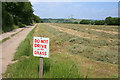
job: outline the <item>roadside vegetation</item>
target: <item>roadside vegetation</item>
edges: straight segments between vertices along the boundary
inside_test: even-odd
[[[34,10],[32,8],[32,4],[29,2],[2,2],[2,33],[10,31],[17,28],[24,27],[27,25],[30,25],[34,23],[38,23],[42,21],[42,19],[41,19],[37,16],[34,14],[33,15]]]
[[[22,42],[18,48],[16,54],[15,52],[14,60],[18,60],[17,62],[10,65],[9,65],[5,75],[8,78],[39,78],[39,59],[38,57],[34,57],[32,51],[33,40],[33,36],[39,36],[43,35],[50,38],[50,58],[44,58],[43,66],[43,77],[46,78],[117,78],[118,76],[118,67],[116,57],[117,52],[113,49],[117,49],[113,46],[111,48],[107,47],[106,48],[106,43],[103,41],[101,42],[97,40],[96,41],[88,39],[85,39],[85,38],[72,35],[66,33],[58,30],[58,29],[53,28],[47,24],[38,24],[38,26],[30,32],[26,39]],[[113,43],[113,45],[117,45],[115,44]],[[111,45],[110,43],[107,44]]]

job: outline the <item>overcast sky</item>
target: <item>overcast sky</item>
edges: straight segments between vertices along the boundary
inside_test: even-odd
[[[33,7],[34,11],[35,14],[42,18],[70,18],[68,17],[72,14],[74,18],[79,19],[104,19],[109,16],[116,17],[118,16],[118,2],[32,2]]]

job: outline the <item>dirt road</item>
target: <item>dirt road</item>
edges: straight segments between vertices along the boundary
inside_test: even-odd
[[[19,32],[19,33],[12,37],[11,38],[0,45],[0,54],[1,52],[0,57],[0,74],[5,72],[7,68],[7,65],[12,63],[12,60],[14,56],[14,52],[15,53],[17,48],[21,42],[25,39],[28,34],[35,26],[36,25],[32,26],[29,26],[25,27],[23,31]],[[2,76],[3,75],[0,75],[0,79]],[[9,34],[11,34],[10,32]],[[6,35],[5,33],[4,35]]]
[[[12,37],[10,36],[19,32],[23,29],[25,28],[19,28],[17,29],[16,29],[12,31],[4,33],[0,35],[0,41],[1,41],[6,38],[8,37]]]

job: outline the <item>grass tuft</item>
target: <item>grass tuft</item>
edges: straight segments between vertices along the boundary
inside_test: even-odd
[[[8,40],[9,39],[11,38],[9,37],[5,38],[0,42],[0,44]]]

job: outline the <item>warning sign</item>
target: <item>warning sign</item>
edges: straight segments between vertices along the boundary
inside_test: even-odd
[[[49,38],[38,37],[34,37],[33,40],[33,55],[39,57],[44,57],[49,58]]]

